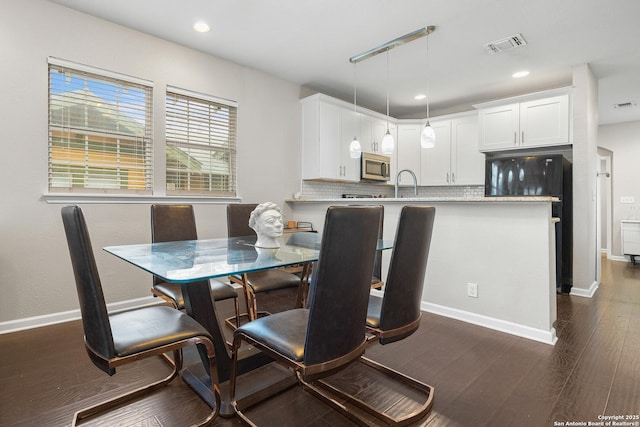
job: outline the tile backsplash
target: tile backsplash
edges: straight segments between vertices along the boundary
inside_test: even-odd
[[[361,183],[302,181],[302,197],[306,199],[330,199],[341,198],[343,194],[370,195],[377,197],[381,196],[389,198],[394,198],[394,186],[388,185]],[[484,196],[484,186],[443,186],[441,187],[418,187],[418,197],[462,197],[475,198]],[[399,187],[399,196],[408,197],[413,197],[413,187]]]

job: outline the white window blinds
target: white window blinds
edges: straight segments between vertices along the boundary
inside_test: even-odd
[[[150,83],[126,76],[50,58],[49,63],[49,127],[48,150],[48,183],[50,192],[132,193],[147,194],[152,191],[152,141],[151,136],[152,88]]]
[[[166,98],[166,186],[167,194],[180,194],[184,193],[220,196],[236,196],[237,105],[233,101],[223,100],[168,86]]]

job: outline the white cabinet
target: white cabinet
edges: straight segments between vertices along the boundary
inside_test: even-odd
[[[421,185],[437,186],[450,185],[482,185],[484,181],[485,156],[478,151],[478,120],[476,114],[441,121],[437,120],[431,121],[431,125],[434,129],[436,136],[435,148],[421,149]]]
[[[397,163],[397,169],[393,172],[393,179],[399,170],[407,169],[411,170],[416,176],[418,186],[421,180],[420,174],[421,170],[420,145],[420,139],[422,127],[419,123],[416,124],[399,124],[397,128],[396,153]],[[413,177],[408,173],[403,173],[399,178],[398,185],[413,185]],[[391,181],[395,184],[395,179]]]
[[[623,220],[621,223],[621,232],[623,255],[631,255],[631,259],[635,264],[635,256],[640,256],[640,220]]]
[[[477,106],[479,122],[479,145],[480,151],[496,151],[570,144],[570,102],[568,93],[536,99],[524,98],[520,101],[502,104],[494,102]]]
[[[356,132],[357,114],[331,102],[331,98],[320,95],[315,95],[302,100],[302,179],[320,179],[350,181],[359,181],[359,159],[351,159],[349,155],[349,145]]]

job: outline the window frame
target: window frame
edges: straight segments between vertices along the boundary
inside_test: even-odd
[[[47,143],[47,197],[61,194],[78,196],[87,195],[131,195],[148,196],[153,194],[154,165],[153,160],[154,143],[153,138],[153,83],[142,79],[56,58],[49,57],[47,63],[48,98]],[[66,181],[70,186],[56,186],[56,182]],[[55,77],[57,72],[66,76],[64,81]]]
[[[164,181],[166,196],[182,196],[237,197],[238,102],[205,94],[173,86],[167,86],[165,93],[165,172]],[[197,171],[190,170],[190,162],[195,163],[206,172],[198,174]],[[210,188],[198,188],[197,183],[203,183]],[[170,188],[173,183],[188,188]],[[170,157],[172,153],[176,154],[172,160]],[[211,185],[217,179],[218,185]],[[202,177],[201,181],[196,181],[197,177]],[[181,155],[183,162],[177,157]]]

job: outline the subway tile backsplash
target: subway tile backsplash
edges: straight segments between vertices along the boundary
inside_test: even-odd
[[[368,195],[379,197],[394,198],[394,187],[390,185],[386,185],[363,183],[350,183],[307,181],[302,181],[302,197],[306,199],[330,199],[341,198],[343,194]],[[484,196],[484,186],[444,186],[442,187],[418,187],[418,197],[462,197],[475,198]],[[408,197],[413,197],[413,187],[399,187],[399,196]]]

